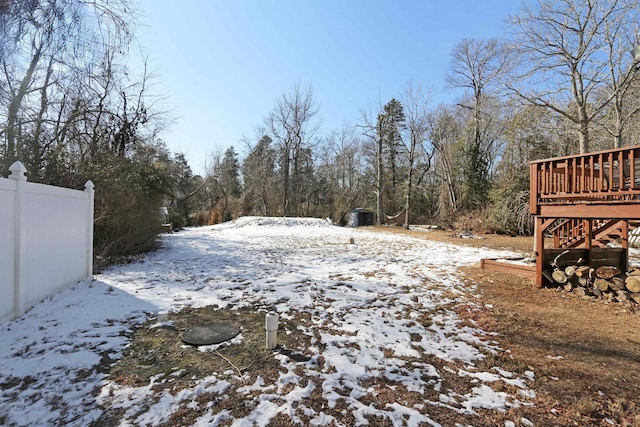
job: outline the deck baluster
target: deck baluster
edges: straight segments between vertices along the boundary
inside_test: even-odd
[[[608,156],[608,189],[612,190],[616,190],[615,182],[614,180],[613,153],[609,153]]]
[[[593,191],[594,189],[594,179],[595,171],[594,158],[593,156],[589,156],[590,165],[589,174],[589,191]]]
[[[619,180],[619,190],[623,190],[627,188],[628,188],[627,181],[626,183],[625,166],[625,156],[623,151],[617,152],[618,156],[618,160]]]
[[[630,187],[628,187],[632,190],[636,189],[635,176],[635,149],[634,149],[629,152],[629,171]]]

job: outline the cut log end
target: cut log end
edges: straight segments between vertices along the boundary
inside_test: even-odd
[[[563,284],[567,282],[567,276],[564,271],[558,270],[554,270],[552,274],[552,276],[553,280],[557,283]]]
[[[576,271],[576,266],[567,266],[564,271],[567,277],[570,278],[574,276]]]
[[[621,272],[619,268],[614,266],[600,266],[595,272],[595,273],[598,278],[605,279],[610,279],[617,275],[621,274]]]
[[[550,283],[554,283],[554,278],[553,280],[552,274],[550,270],[543,270],[542,274],[545,279]]]
[[[578,266],[575,270],[574,274],[579,277],[587,277],[590,269],[590,267],[585,265],[586,266]]]
[[[636,293],[640,292],[640,276],[628,276],[625,281],[625,288],[631,292]]]
[[[605,279],[601,278],[596,278],[594,282],[594,285],[598,290],[603,292],[609,289],[610,285],[609,281]]]

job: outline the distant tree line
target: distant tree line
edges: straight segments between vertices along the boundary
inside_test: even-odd
[[[26,164],[31,181],[80,188],[88,178],[96,184],[95,242],[98,265],[153,248],[160,222],[171,222],[176,226],[213,224],[243,215],[326,217],[344,224],[351,209],[362,206],[375,212],[378,223],[403,225],[432,222],[513,234],[530,234],[531,221],[527,211],[529,160],[636,144],[640,135],[640,63],[629,53],[639,42],[640,5],[638,0],[537,0],[526,2],[517,14],[509,18],[507,35],[502,39],[462,39],[452,50],[446,79],[448,87],[463,92],[452,104],[432,105],[433,89],[408,81],[393,98],[362,109],[360,116],[327,133],[319,133],[319,112],[312,86],[299,82],[275,100],[273,108],[260,119],[257,136],[245,139],[242,156],[233,147],[211,156],[205,176],[194,175],[183,154],[171,154],[160,139],[168,117],[159,106],[159,95],[149,89],[154,76],[147,68],[136,74],[125,66],[133,38],[136,12],[128,0],[0,0],[0,165],[4,174],[16,159]],[[163,206],[168,208],[169,216],[163,219]]]

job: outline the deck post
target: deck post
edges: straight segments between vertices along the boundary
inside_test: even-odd
[[[543,219],[536,215],[535,220],[534,230],[535,228],[534,250],[536,262],[536,274],[535,283],[537,287],[541,288],[543,285],[543,273],[542,275],[544,264],[544,234]]]
[[[530,208],[530,212],[533,216],[538,213],[538,196],[539,191],[538,183],[539,185],[538,176],[538,165],[534,163],[530,163],[530,202],[529,200]]]
[[[622,266],[624,271],[628,270],[629,262],[628,258],[629,254],[629,244],[628,240],[629,234],[629,221],[630,220],[626,219],[622,221],[621,240],[622,246],[624,250],[624,266]]]
[[[593,221],[590,219],[584,219],[583,222],[583,227],[585,231],[585,235],[584,242],[586,249],[591,249],[592,245],[593,227]]]

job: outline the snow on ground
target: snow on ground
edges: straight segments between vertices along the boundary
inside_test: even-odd
[[[476,328],[460,325],[456,314],[445,305],[464,300],[469,288],[461,282],[456,267],[477,263],[482,257],[506,257],[511,253],[456,246],[368,230],[334,227],[324,220],[246,217],[222,225],[192,229],[162,237],[162,248],[139,262],[114,267],[33,307],[23,317],[0,325],[0,424],[11,426],[46,425],[87,425],[101,418],[104,408],[122,409],[122,425],[156,425],[166,422],[175,410],[200,406],[197,397],[207,392],[223,397],[235,385],[213,375],[173,394],[170,390],[154,391],[155,377],[144,387],[130,387],[113,382],[97,368],[98,364],[117,360],[130,339],[132,329],[163,309],[173,313],[183,308],[216,305],[221,308],[274,307],[285,318],[295,311],[309,312],[314,320],[313,326],[300,332],[313,337],[311,350],[318,355],[307,362],[296,362],[278,354],[283,372],[276,384],[264,384],[262,378],[235,390],[254,399],[250,414],[232,421],[235,426],[265,425],[279,412],[294,420],[307,419],[314,425],[337,423],[333,416],[305,405],[305,398],[319,389],[328,409],[344,404],[358,424],[367,424],[367,417],[375,416],[390,420],[394,425],[439,425],[427,415],[443,409],[472,414],[477,407],[501,410],[527,403],[534,395],[528,387],[533,372],[522,377],[495,366],[488,372],[480,372],[474,364],[491,353],[502,351],[491,336]],[[383,405],[364,404],[361,399],[368,394],[367,379],[382,377],[414,394],[437,391],[438,399],[406,406],[399,402]],[[430,356],[453,364],[445,369],[471,379],[467,393],[454,392],[443,385],[442,370],[424,361]],[[210,401],[196,425],[216,425],[233,417],[229,411],[217,411]],[[499,382],[515,387],[516,394],[492,389]],[[430,322],[418,322],[427,314]]]

